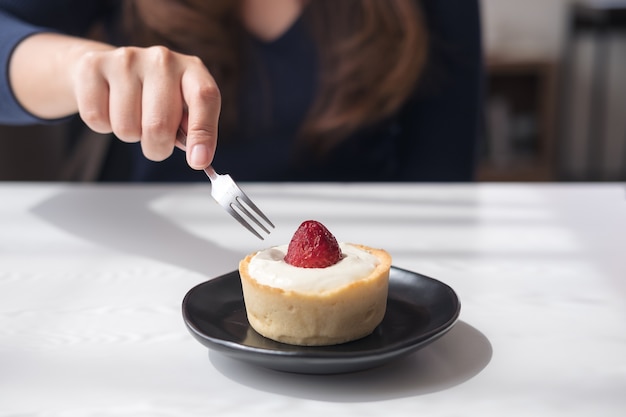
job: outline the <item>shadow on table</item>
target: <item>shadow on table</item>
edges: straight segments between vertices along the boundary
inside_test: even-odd
[[[232,380],[255,389],[300,398],[338,402],[377,401],[421,395],[454,387],[476,376],[488,365],[492,356],[492,346],[483,334],[461,320],[446,335],[415,353],[378,368],[354,373],[333,375],[308,375],[283,373],[247,364],[210,351],[210,360],[218,371]],[[164,195],[172,192],[172,188],[148,187],[101,187],[96,189],[76,187],[56,194],[30,210],[38,217],[68,233],[96,244],[116,250],[153,259],[212,276],[222,273],[238,263],[241,254],[224,248],[190,233],[175,223],[150,209],[150,203]]]
[[[151,210],[150,203],[167,194],[172,194],[172,189],[159,187],[100,186],[96,188],[88,188],[76,187],[56,194],[30,210],[42,219],[75,236],[100,245],[126,253],[137,255],[174,265],[206,275],[215,276],[237,265],[242,254],[228,250],[185,230],[179,225]]]
[[[308,375],[278,372],[241,362],[213,351],[209,351],[209,358],[216,369],[229,379],[257,390],[295,397],[321,401],[344,402],[357,402],[378,401],[422,395],[444,390],[460,384],[479,374],[490,362],[492,355],[492,346],[486,337],[479,331],[465,322],[459,321],[446,335],[422,349],[410,355],[377,368],[353,373],[332,375]]]

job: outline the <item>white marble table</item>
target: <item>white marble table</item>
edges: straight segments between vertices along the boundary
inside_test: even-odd
[[[353,416],[626,416],[626,188],[623,184],[346,185],[292,185],[244,184],[244,188],[278,225],[274,235],[262,243],[234,222],[209,198],[209,185],[161,186],[0,183],[0,417],[13,416],[258,416],[331,415]],[[394,265],[434,277],[455,289],[462,303],[460,320],[448,334],[423,349],[380,368],[351,374],[314,376],[283,373],[250,366],[208,350],[191,337],[182,320],[181,301],[190,287],[234,269],[242,255],[262,247],[287,242],[300,221],[311,218],[324,222],[339,239],[386,248],[394,256]]]

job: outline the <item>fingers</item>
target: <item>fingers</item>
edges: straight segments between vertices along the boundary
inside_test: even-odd
[[[211,163],[215,151],[221,100],[218,87],[207,69],[198,58],[175,53],[163,47],[139,48],[128,47],[94,54],[85,58],[75,90],[80,115],[90,128],[101,133],[113,132],[118,138],[126,142],[140,141],[144,155],[150,160],[159,161],[169,157],[173,151],[179,126],[185,126],[187,133],[187,162],[192,168],[203,169]],[[183,121],[183,108],[187,110]]]
[[[109,86],[107,81],[102,72],[102,58],[100,54],[96,53],[89,53],[84,56],[78,65],[78,69],[76,74],[75,91],[78,111],[81,117],[88,127],[99,133],[110,133],[112,130],[109,114]]]
[[[219,116],[221,107],[221,95],[216,83],[204,66],[200,63],[196,63],[185,72],[181,82],[183,97],[188,108],[186,122],[187,126],[186,155],[189,166],[195,169],[204,169],[212,162],[217,142]]]
[[[162,47],[156,47],[150,52],[154,55],[150,59],[157,64],[145,75],[142,100],[142,110],[141,127],[142,131],[141,142],[144,155],[149,159],[159,161],[168,158],[173,151],[177,131],[182,119],[183,110],[183,102],[181,94],[180,77],[171,75],[178,73],[179,64],[176,60],[176,56],[170,51]]]
[[[142,114],[142,96],[143,84],[139,74],[132,70],[140,59],[135,49],[127,48],[120,48],[114,52],[113,61],[108,63],[106,71],[109,80],[109,113],[111,129],[119,139],[125,142],[139,142],[142,138],[142,130],[141,126]]]

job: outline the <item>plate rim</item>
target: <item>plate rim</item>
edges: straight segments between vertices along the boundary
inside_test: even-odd
[[[389,359],[411,352],[439,338],[449,331],[457,322],[460,315],[461,303],[457,294],[449,285],[431,277],[406,269],[391,265],[391,271],[396,273],[407,274],[420,279],[427,280],[441,287],[448,292],[455,307],[453,312],[444,323],[418,337],[413,337],[395,344],[393,348],[385,347],[360,351],[326,351],[323,346],[316,347],[312,346],[301,347],[307,350],[289,350],[271,349],[249,345],[209,335],[194,326],[186,308],[190,297],[201,287],[214,284],[216,280],[235,280],[240,278],[238,269],[231,271],[197,284],[186,292],[182,302],[182,311],[185,324],[187,328],[198,341],[206,347],[240,359],[246,360],[245,355],[250,355],[260,358],[288,361],[296,359],[311,361],[319,360],[324,362],[345,361],[359,362],[371,358],[379,358],[389,356]]]

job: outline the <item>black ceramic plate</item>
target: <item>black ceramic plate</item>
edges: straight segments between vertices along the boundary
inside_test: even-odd
[[[450,287],[434,279],[409,271],[392,267],[390,273],[389,292],[387,310],[383,321],[372,334],[359,340],[334,346],[312,347],[295,346],[276,342],[263,337],[251,328],[246,317],[239,273],[235,271],[198,285],[187,293],[182,304],[183,318],[191,334],[201,343],[209,348],[236,359],[280,371],[319,374],[341,373],[362,370],[381,365],[393,359],[410,353],[430,343],[450,330],[457,320],[460,310],[459,298]]]

